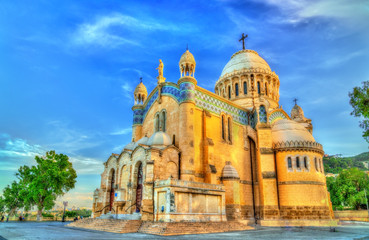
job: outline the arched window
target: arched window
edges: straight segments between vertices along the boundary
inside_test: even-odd
[[[307,157],[304,157],[304,165],[305,169],[308,169],[308,166]]]
[[[261,93],[260,86],[260,82],[257,82],[257,89],[259,95]]]
[[[222,139],[225,140],[225,124],[224,115],[222,115]]]
[[[228,141],[232,142],[231,141],[231,118],[228,118]]]
[[[155,132],[159,131],[160,118],[158,112],[155,117]]]
[[[318,170],[318,165],[317,158],[314,159],[315,163],[315,168],[317,172]]]
[[[228,86],[228,97],[230,100],[231,96],[231,88],[232,87]]]
[[[296,167],[298,168],[302,167],[300,165],[300,161],[299,157],[296,157]]]
[[[319,159],[320,163],[320,171],[323,172],[323,168],[324,166],[322,160],[323,159]]]
[[[268,92],[267,83],[265,83],[265,94],[268,95]]]
[[[292,161],[291,157],[288,157],[288,168],[291,169],[292,169]]]
[[[166,130],[166,113],[164,110],[161,114],[161,131],[165,132]]]
[[[243,82],[243,91],[246,96],[247,92],[247,82],[245,82],[247,81]]]
[[[239,94],[239,87],[237,82],[235,85],[235,93],[237,97]]]

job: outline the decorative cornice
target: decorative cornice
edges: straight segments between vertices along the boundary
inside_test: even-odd
[[[279,185],[320,185],[324,186],[327,185],[323,182],[313,181],[285,181],[281,182],[278,182]]]
[[[287,141],[285,142],[281,142],[273,143],[273,147],[275,151],[294,151],[298,150],[313,151],[323,154],[324,154],[323,147],[322,145],[316,142],[312,141]]]
[[[217,81],[215,85],[217,85],[224,80],[228,78],[233,77],[238,75],[247,74],[252,74],[252,73],[256,74],[265,73],[263,74],[268,74],[277,79],[278,83],[279,82],[279,78],[277,74],[273,71],[269,71],[261,68],[253,68],[249,69],[246,69],[236,70],[230,73],[228,73],[220,77]]]
[[[197,81],[194,77],[188,76],[183,76],[185,77],[181,77],[178,81],[178,85],[179,85],[184,82],[190,82],[194,84],[195,85],[197,85]]]

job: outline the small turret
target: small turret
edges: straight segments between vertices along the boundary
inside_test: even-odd
[[[188,48],[185,53],[181,56],[179,63],[180,74],[182,78],[184,76],[189,76],[194,77],[195,70],[196,64],[194,57],[189,51]]]
[[[143,104],[146,99],[148,94],[147,95],[147,90],[145,86],[142,82],[142,77],[140,82],[135,89],[134,93],[135,105],[138,105]]]

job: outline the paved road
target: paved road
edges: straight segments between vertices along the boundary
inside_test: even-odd
[[[119,234],[80,229],[64,227],[65,223],[57,222],[12,222],[6,223],[2,222],[0,225],[0,240],[7,239],[58,239],[69,240],[76,239],[80,240],[85,239],[199,239],[256,239],[271,239],[275,240],[282,239],[336,239],[369,239],[369,223],[363,223],[345,222],[340,226],[336,228],[336,232],[330,232],[328,228],[324,227],[284,228],[273,228],[259,227],[258,229],[249,231],[224,233],[189,235],[166,237],[136,233],[124,234]]]

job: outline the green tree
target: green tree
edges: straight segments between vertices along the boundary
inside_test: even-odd
[[[23,207],[24,205],[24,200],[22,194],[22,189],[25,187],[20,183],[15,181],[10,185],[9,185],[4,189],[3,194],[3,199],[5,210],[9,215],[14,215],[18,209]]]
[[[357,210],[360,208],[360,204],[366,203],[364,188],[368,193],[369,187],[369,180],[368,176],[365,172],[361,171],[356,168],[350,168],[342,171],[336,179],[332,178],[327,178],[327,187],[330,193],[331,197],[332,205],[337,207],[342,205],[351,207]]]
[[[350,103],[354,110],[350,113],[356,117],[360,117],[364,119],[360,122],[360,127],[364,129],[363,136],[366,141],[369,142],[369,81],[364,81],[362,87],[354,87],[353,91],[349,93],[350,101]]]
[[[36,206],[38,211],[37,218],[38,222],[41,219],[43,210],[50,210],[55,205],[55,201],[58,197],[63,195],[75,186],[77,174],[67,156],[63,154],[56,154],[55,151],[49,151],[42,157],[36,156],[35,158],[37,165],[32,167],[24,166],[20,167],[17,174],[16,174],[20,181],[24,184],[26,191],[22,192],[24,196],[24,203],[25,207]]]
[[[0,196],[0,217],[4,215],[5,211],[5,204],[4,200],[2,196]]]

